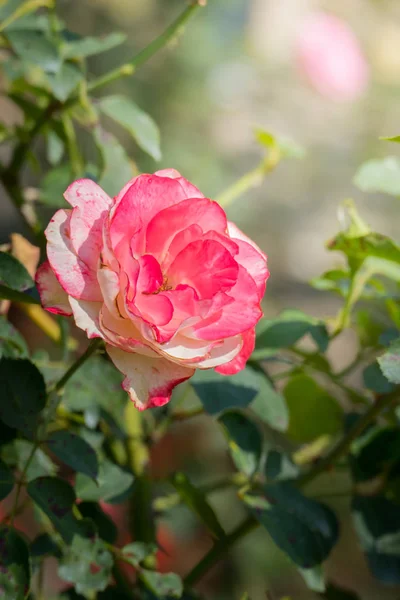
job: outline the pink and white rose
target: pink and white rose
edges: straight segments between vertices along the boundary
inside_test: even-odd
[[[333,15],[321,12],[310,15],[301,25],[297,39],[296,52],[297,62],[300,70],[312,87],[322,95],[333,100],[346,101],[353,101],[357,99],[365,92],[369,78],[369,68],[358,40],[351,28],[339,18]]]
[[[50,312],[73,316],[78,327],[86,331],[89,338],[103,338],[112,361],[125,376],[123,386],[139,410],[159,406],[169,401],[173,387],[193,376],[195,369],[215,369],[222,374],[233,374],[243,369],[254,347],[255,327],[262,315],[260,304],[269,274],[264,253],[232,223],[228,222],[224,211],[217,203],[205,198],[201,192],[172,168],[151,175],[145,174],[132,179],[113,200],[93,181],[84,178],[73,183],[64,194],[72,209],[57,211],[46,229],[48,261],[39,268],[36,279],[43,306]]]

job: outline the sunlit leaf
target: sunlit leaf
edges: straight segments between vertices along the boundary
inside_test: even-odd
[[[386,352],[382,356],[377,359],[383,374],[391,383],[396,384],[400,384],[400,338],[391,344]]]
[[[82,58],[99,54],[122,44],[126,40],[127,36],[122,33],[112,33],[102,38],[86,37],[71,41],[65,43],[62,49],[62,54],[64,58],[71,59]]]
[[[70,546],[66,550],[60,563],[58,571],[59,576],[64,580],[74,584],[75,590],[79,593],[84,594],[91,591],[101,591],[105,589],[109,583],[113,562],[113,557],[111,553],[107,548],[103,541],[97,538],[94,540],[75,535]]]
[[[177,575],[173,573],[159,573],[155,571],[151,571],[146,569],[142,569],[140,575],[141,578],[144,583],[157,597],[162,598],[168,597],[175,598],[181,598],[183,591],[183,584],[181,578]]]
[[[125,150],[112,134],[98,127],[95,131],[95,140],[102,156],[103,168],[101,176],[98,182],[101,187],[112,197],[116,195],[122,188],[135,174],[133,164],[130,160]]]
[[[104,460],[100,465],[97,483],[87,476],[80,473],[77,474],[75,486],[76,493],[80,500],[93,501],[110,501],[123,493],[132,485],[134,478],[132,474],[122,469],[108,460]]]
[[[391,156],[383,159],[370,160],[363,164],[358,170],[354,179],[354,184],[363,191],[368,192],[383,192],[391,195],[400,196],[400,161],[398,157]]]

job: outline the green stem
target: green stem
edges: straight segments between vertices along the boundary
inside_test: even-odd
[[[89,83],[88,87],[88,91],[94,91],[122,77],[132,75],[136,69],[153,57],[156,53],[168,44],[182,29],[186,23],[200,7],[203,3],[198,0],[191,3],[173,23],[158,37],[154,40],[129,62],[116,68],[108,73]]]
[[[248,517],[240,524],[228,535],[223,539],[217,542],[203,558],[190,572],[185,578],[184,582],[186,586],[191,587],[195,585],[229,550],[236,542],[244,537],[257,528],[259,524],[252,516]]]
[[[239,179],[231,186],[226,190],[217,196],[216,200],[221,206],[225,208],[231,204],[235,200],[250,189],[261,185],[264,177],[276,167],[280,161],[281,155],[280,150],[276,148],[271,150],[267,156],[261,162],[257,167],[246,174]]]
[[[92,340],[86,350],[71,366],[61,378],[54,386],[53,391],[60,392],[62,391],[68,381],[81,366],[85,363],[88,358],[92,355],[99,349],[103,342],[103,339],[97,338]]]

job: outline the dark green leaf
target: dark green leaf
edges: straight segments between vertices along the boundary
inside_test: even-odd
[[[172,483],[184,503],[192,510],[196,513],[204,524],[214,536],[218,539],[225,537],[225,533],[218,520],[213,509],[208,502],[204,494],[190,482],[187,476],[182,473],[176,473],[171,480]]]
[[[400,584],[400,515],[399,506],[382,496],[368,497],[356,496],[353,500],[353,517],[355,526],[359,539],[367,558],[370,569],[375,577],[384,583],[390,585]]]
[[[358,596],[354,593],[350,591],[345,590],[336,586],[337,585],[329,584],[326,591],[322,596],[325,600],[360,600]]]
[[[274,541],[297,565],[304,569],[309,569],[323,562],[329,555],[338,538],[338,524],[334,513],[326,506],[304,496],[293,486],[287,483],[265,486],[263,495],[246,494],[243,499],[251,509],[254,515],[267,530]]]
[[[395,386],[391,383],[388,380],[383,374],[377,362],[374,362],[363,370],[363,380],[365,387],[379,394],[387,394],[391,392],[395,389]]]
[[[0,459],[0,501],[7,497],[11,492],[14,486],[14,477],[12,472],[6,464]]]
[[[128,98],[124,96],[115,95],[102,98],[99,105],[102,112],[118,123],[128,131],[136,141],[140,148],[153,157],[157,161],[161,159],[160,138],[158,127],[148,114],[144,112]]]
[[[125,150],[112,134],[98,127],[95,131],[95,140],[101,154],[103,165],[103,169],[101,177],[98,183],[111,197],[115,196],[128,181],[135,175],[133,165],[128,156]]]
[[[390,382],[396,384],[400,384],[400,338],[390,345],[388,350],[377,360],[379,364],[383,374]]]
[[[183,591],[183,584],[181,578],[177,575],[173,573],[163,573],[163,574],[145,569],[141,569],[140,576],[145,585],[159,598],[171,597],[174,598],[181,598]]]
[[[233,460],[238,470],[250,477],[255,474],[259,467],[262,451],[263,441],[261,433],[257,425],[241,413],[237,411],[226,411],[218,419],[222,426],[227,437],[230,451]]]
[[[56,477],[40,477],[40,478],[30,481],[27,487],[27,492],[32,499],[46,515],[50,520],[55,528],[69,545],[75,534],[79,535],[84,529],[85,522],[77,520],[72,511],[76,498],[73,488],[65,481]]]
[[[381,192],[396,196],[400,196],[400,161],[397,157],[391,156],[383,159],[370,160],[363,164],[358,170],[354,179],[354,184],[360,189],[365,192]]]
[[[267,454],[265,465],[265,474],[268,480],[272,481],[290,479],[297,477],[299,473],[299,469],[286,454],[276,449],[270,449]]]
[[[122,469],[108,460],[105,460],[100,464],[97,484],[90,478],[80,473],[77,474],[75,486],[76,493],[80,500],[93,501],[109,501],[122,494],[129,489],[135,479],[132,474]]]
[[[213,415],[217,414],[227,409],[237,407],[246,407],[254,400],[258,393],[260,388],[260,376],[250,368],[246,369],[233,376],[227,377],[219,374],[212,370],[197,370],[195,374],[191,380],[191,384],[207,412]]]
[[[0,299],[6,299],[15,302],[40,305],[40,301],[39,299],[28,294],[20,292],[13,290],[6,286],[0,285]]]
[[[15,327],[7,320],[5,316],[0,315],[0,358],[4,357],[7,358],[26,358],[28,355],[28,349],[25,340]]]
[[[43,32],[31,30],[19,31],[14,30],[6,33],[7,38],[16,54],[20,57],[22,61],[36,65],[42,68],[46,73],[53,74],[59,71],[61,63],[61,59],[56,46],[47,38]]]
[[[70,431],[63,430],[57,431],[50,435],[47,440],[47,445],[52,452],[63,462],[75,471],[85,474],[96,480],[98,473],[98,462],[96,453],[90,445],[83,439]]]
[[[0,285],[10,288],[16,291],[22,292],[33,287],[34,283],[33,280],[24,266],[15,258],[11,255],[5,252],[0,252]]]
[[[276,319],[263,319],[257,328],[256,347],[252,358],[259,359],[263,358],[263,352],[266,350],[292,346],[307,334],[311,335],[322,353],[327,349],[329,341],[329,337],[325,326],[322,322],[315,318],[296,310],[285,310]]]
[[[26,543],[22,536],[14,529],[5,525],[0,525],[0,588],[3,600],[24,600],[29,592],[30,584],[30,576],[29,551]]]
[[[63,58],[73,59],[86,57],[99,54],[122,44],[126,40],[127,36],[122,33],[112,33],[102,38],[87,37],[65,43],[62,50]]]
[[[47,80],[51,90],[57,100],[64,102],[68,99],[71,94],[75,89],[84,76],[80,68],[74,63],[68,62],[64,62],[58,70],[54,73],[47,73]]]
[[[306,375],[296,375],[289,380],[284,390],[284,394],[289,412],[289,421],[288,436],[297,441],[306,443],[312,441],[323,434],[334,435],[341,431],[342,425],[343,411],[337,401],[322,388],[310,377]]]
[[[79,593],[84,594],[91,591],[96,591],[105,590],[110,580],[113,563],[113,557],[103,541],[99,539],[87,539],[75,534],[71,544],[64,555],[58,570],[59,576],[64,580],[74,584],[75,590]]]
[[[110,544],[114,544],[118,535],[118,530],[112,519],[100,508],[99,504],[88,502],[81,502],[79,505],[79,510],[83,517],[90,520],[95,524],[98,535],[101,539]]]
[[[0,404],[0,417],[8,426],[20,429],[30,429],[38,414],[45,407],[46,401],[46,390],[44,380],[41,374],[35,366],[28,360],[24,359],[18,360],[2,358],[0,361],[0,388],[2,391],[2,400]]]
[[[257,416],[260,419],[274,429],[281,431],[286,431],[288,426],[289,416],[284,396],[275,390],[267,378],[267,377],[258,372],[257,374],[259,381],[259,392],[255,398],[251,403],[249,407]]]
[[[122,552],[126,560],[136,568],[139,568],[141,564],[147,557],[152,556],[156,553],[157,549],[157,545],[141,542],[134,542],[127,545],[122,548]]]
[[[400,458],[400,431],[396,428],[385,428],[377,427],[371,427],[353,443],[351,448],[350,463],[352,468],[353,476],[356,481],[363,481],[372,479],[381,474],[389,475],[396,466]]]
[[[60,557],[61,553],[59,547],[48,533],[44,533],[39,535],[30,543],[30,554],[32,558],[40,558],[46,556],[53,556]]]

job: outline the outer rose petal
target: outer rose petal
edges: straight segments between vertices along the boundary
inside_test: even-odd
[[[228,222],[228,232],[232,240],[234,240],[238,246],[239,252],[235,257],[236,261],[245,268],[255,281],[259,294],[260,301],[265,293],[266,283],[270,274],[267,265],[267,257],[256,244],[241,231],[236,225],[231,222]]]
[[[89,210],[95,215],[94,218],[96,218],[105,210],[112,206],[112,199],[108,196],[104,190],[93,181],[89,179],[79,179],[71,184],[64,193],[64,197],[71,206],[75,207],[77,206],[84,210],[89,206]]]
[[[99,327],[99,315],[102,304],[99,302],[90,302],[82,300],[78,300],[72,297],[69,298],[74,318],[77,326],[86,332],[89,339],[100,337],[105,338]]]
[[[155,175],[162,177],[168,177],[172,179],[177,179],[184,190],[187,197],[190,198],[202,198],[205,196],[200,192],[201,191],[183,177],[181,175],[177,170],[173,169],[164,169],[156,172],[155,171]]]
[[[148,408],[162,406],[167,403],[170,399],[173,388],[180,383],[190,378],[194,373],[194,369],[183,367],[162,358],[154,358],[141,355],[134,353],[128,353],[112,346],[106,345],[106,349],[111,359],[115,365],[126,377],[123,382],[123,387],[129,394],[136,407],[140,410]]]
[[[215,368],[216,371],[224,375],[231,375],[236,373],[240,371],[245,368],[247,361],[251,355],[254,349],[255,345],[255,328],[254,328],[242,334],[243,341],[243,345],[241,350],[239,354],[232,360]]]
[[[45,231],[45,234],[48,242],[47,247],[47,253],[50,264],[55,274],[61,285],[68,295],[85,300],[94,301],[102,301],[101,293],[97,282],[96,273],[76,255],[72,246],[70,238],[70,221],[71,211],[62,209],[56,212]]]
[[[68,300],[68,296],[62,288],[55,275],[48,261],[45,261],[37,270],[35,279],[43,307],[48,311],[52,313],[67,316],[71,316],[72,314],[71,308]]]

